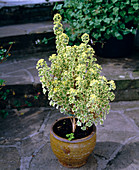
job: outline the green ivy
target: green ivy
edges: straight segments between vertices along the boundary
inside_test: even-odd
[[[138,25],[139,21],[139,7],[138,0],[85,0],[64,0],[64,4],[56,4],[54,8],[54,10],[58,10],[63,17],[64,18],[64,22],[69,24],[69,28],[66,28],[66,32],[69,37],[71,42],[75,42],[77,43],[81,41],[80,36],[81,35],[85,32],[89,34],[94,43],[97,42],[103,42],[111,37],[115,37],[118,39],[123,39],[123,35],[131,33],[134,34],[136,33],[136,29]]]

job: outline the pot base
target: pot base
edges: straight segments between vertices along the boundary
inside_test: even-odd
[[[71,164],[67,164],[59,160],[58,160],[61,165],[68,168],[78,168],[84,166],[87,162],[87,160],[81,161],[83,162],[79,162],[76,164],[77,163],[72,164],[71,162]]]

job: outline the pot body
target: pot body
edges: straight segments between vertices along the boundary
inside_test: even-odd
[[[96,43],[93,47],[96,53],[96,55],[100,56],[101,57],[115,58],[120,57],[118,58],[127,57],[132,54],[134,42],[135,36],[134,34],[126,34],[128,35],[124,35],[122,40],[119,40],[114,37],[109,38],[111,39],[106,40],[106,42],[104,44],[102,49],[102,45],[100,43]]]
[[[53,152],[56,156],[61,164],[64,166],[71,168],[80,167],[84,165],[87,161],[88,157],[92,152],[95,146],[96,142],[96,129],[95,125],[93,125],[94,127],[94,132],[93,132],[88,136],[84,138],[70,141],[64,138],[62,138],[56,135],[53,130],[53,128],[55,122],[51,128],[50,133],[50,137],[51,147]],[[61,118],[64,119],[66,118]]]

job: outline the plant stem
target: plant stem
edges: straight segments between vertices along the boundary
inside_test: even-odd
[[[75,117],[73,117],[71,123],[72,121],[72,133],[74,133],[76,129],[76,122]]]
[[[0,62],[1,63],[6,60],[6,56],[7,56],[13,44],[11,44],[8,49],[4,57]]]
[[[48,41],[56,37],[54,36],[49,38],[48,37]]]
[[[9,52],[13,44],[10,44],[10,46],[5,55],[6,57]]]

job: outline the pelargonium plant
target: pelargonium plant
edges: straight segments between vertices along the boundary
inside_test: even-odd
[[[103,124],[104,119],[106,118],[106,114],[108,114],[110,109],[110,104],[109,106],[110,101],[114,100],[115,96],[111,90],[115,90],[116,86],[113,80],[109,81],[103,76],[101,76],[101,71],[102,69],[100,65],[96,63],[97,59],[94,56],[94,51],[92,47],[88,45],[89,39],[89,35],[85,33],[81,36],[82,42],[79,46],[73,45],[75,46],[68,46],[69,38],[63,31],[63,26],[61,22],[62,18],[60,14],[56,14],[54,17],[54,33],[56,36],[56,42],[57,54],[53,54],[48,58],[51,62],[51,67],[49,67],[44,59],[40,59],[37,64],[37,68],[39,73],[41,84],[42,82],[43,94],[48,90],[48,98],[50,101],[50,105],[55,106],[57,109],[60,108],[60,112],[71,116],[72,128],[72,132],[74,133],[77,126],[81,126],[81,130],[86,130],[87,127],[92,127],[93,123],[98,124],[98,123]]]

